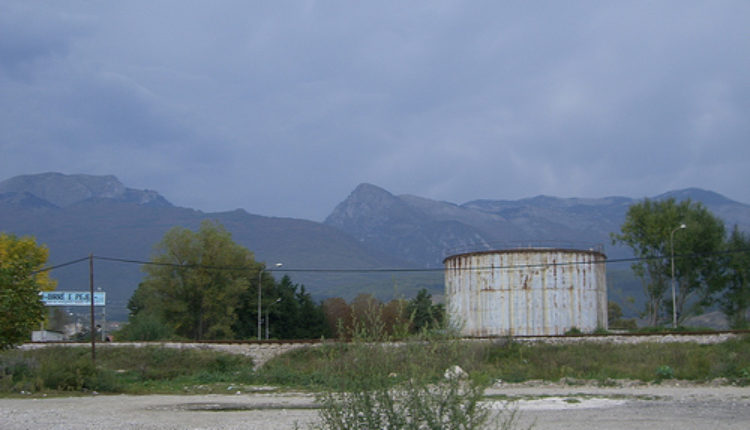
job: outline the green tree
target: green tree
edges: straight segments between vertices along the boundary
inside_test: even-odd
[[[724,260],[724,288],[720,293],[718,300],[719,306],[728,319],[730,327],[736,329],[743,329],[748,328],[747,312],[750,307],[750,237],[735,226],[727,242],[727,253]]]
[[[157,315],[152,312],[140,312],[131,316],[127,324],[120,330],[116,333],[115,337],[119,340],[142,341],[154,341],[174,338],[174,334],[170,327]]]
[[[272,303],[280,297],[276,291],[276,282],[263,263],[258,263],[255,270],[249,277],[248,281],[251,287],[241,292],[237,306],[237,318],[233,326],[236,338],[246,339],[258,337],[257,313],[258,309],[258,288],[262,288],[261,300],[262,308],[261,322],[265,321],[266,311],[277,308],[277,304]],[[262,323],[260,337],[264,339],[264,329]]]
[[[426,289],[421,289],[415,298],[410,301],[407,307],[407,312],[410,314],[413,321],[413,332],[419,332],[439,327],[442,325],[444,317],[444,309],[442,305],[438,304],[436,305],[432,303],[432,297]]]
[[[299,305],[296,299],[296,285],[292,283],[289,277],[285,275],[279,283],[275,282],[271,275],[264,272],[262,302],[264,330],[270,326],[269,332],[272,339],[286,339],[293,338],[299,322]],[[245,298],[239,312],[242,317],[238,323],[238,332],[243,333],[245,337],[256,335],[257,325],[257,296]],[[261,336],[266,336],[264,331]]]
[[[172,228],[155,247],[155,253],[150,264],[145,266],[146,277],[134,294],[129,303],[132,321],[142,313],[150,314],[145,321],[150,325],[160,321],[166,324],[169,330],[179,336],[192,339],[229,339],[235,337],[234,327],[237,320],[237,309],[240,303],[240,297],[249,290],[261,267],[255,260],[252,253],[232,240],[231,235],[218,223],[204,221],[197,232],[179,227]]]
[[[678,203],[673,199],[654,201],[647,199],[630,207],[620,233],[612,235],[613,242],[628,245],[640,260],[631,266],[635,273],[642,281],[647,298],[645,313],[651,325],[657,325],[662,312],[671,315],[672,302],[666,293],[670,288],[671,272],[671,248],[670,238],[673,238],[675,274],[675,279],[678,285],[675,304],[679,322],[687,316],[686,307],[690,304],[707,303],[711,295],[720,285],[720,263],[716,254],[721,248],[725,235],[723,222],[712,214],[701,203],[693,203],[689,199]],[[677,231],[681,224],[687,225],[685,230]]]
[[[48,248],[38,245],[32,237],[23,237],[19,238],[14,235],[0,233],[0,349],[10,348],[30,338],[31,331],[38,326],[45,314],[45,308],[40,299],[39,292],[53,290],[57,283],[50,278],[47,271],[40,271],[46,263],[48,258]]]
[[[612,301],[608,301],[608,327],[613,327],[623,316],[622,308],[616,302]]]
[[[269,334],[271,338],[280,339],[314,339],[323,336],[329,336],[330,332],[327,327],[323,310],[321,305],[314,302],[311,295],[306,290],[304,285],[295,284],[287,274],[277,283],[272,282],[268,289],[264,289],[264,313],[263,317],[266,325],[270,325]]]
[[[295,295],[296,302],[299,310],[296,317],[297,322],[296,327],[291,338],[302,339],[310,339],[319,338],[322,336],[329,335],[325,321],[325,317],[321,305],[314,302],[311,296],[305,289],[304,285],[301,285]]]

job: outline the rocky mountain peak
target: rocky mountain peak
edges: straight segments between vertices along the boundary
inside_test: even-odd
[[[354,228],[361,231],[370,229],[396,219],[415,216],[414,212],[397,197],[385,190],[372,184],[363,183],[356,187],[354,191],[342,202],[337,206],[323,223],[341,228],[347,231]]]
[[[148,205],[171,206],[169,202],[156,192],[149,190],[138,190],[127,188],[113,175],[100,176],[80,174],[67,175],[55,172],[17,176],[0,182],[0,193],[28,193],[60,207],[66,207],[85,200],[96,198],[111,199],[136,203],[142,205]]]

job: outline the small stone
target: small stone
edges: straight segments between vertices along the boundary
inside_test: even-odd
[[[444,375],[445,379],[456,379],[458,378],[463,379],[469,376],[462,368],[457,365],[453,365],[455,366],[450,367],[445,371]]]

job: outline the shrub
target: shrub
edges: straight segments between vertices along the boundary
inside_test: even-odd
[[[321,407],[319,414],[322,423],[312,428],[319,429],[415,429],[467,429],[493,428],[508,429],[516,424],[517,416],[515,409],[506,413],[495,411],[487,404],[482,402],[484,387],[472,381],[463,381],[460,377],[454,376],[434,384],[427,384],[411,380],[389,388],[383,386],[375,388],[361,387],[348,392],[339,393],[329,391],[317,397]]]
[[[426,342],[410,343],[400,346],[365,343],[351,345],[345,355],[345,359],[338,362],[339,370],[335,376],[338,383],[343,383],[341,392],[334,388],[337,384],[327,383],[328,387],[316,397],[321,406],[319,413],[321,423],[313,428],[320,429],[454,429],[509,428],[515,424],[516,412],[505,413],[492,410],[488,404],[481,402],[486,383],[481,374],[476,373],[470,377],[461,370],[445,372],[448,363],[455,363],[461,353],[471,352],[471,345],[462,345],[457,341],[445,342]]]
[[[175,336],[171,328],[155,315],[144,312],[140,312],[130,318],[129,322],[116,334],[118,339],[136,341],[151,341],[171,339]]]
[[[671,366],[666,365],[662,365],[657,368],[656,373],[657,380],[669,379],[673,379],[674,377],[674,371]]]
[[[29,351],[12,350],[0,352],[0,392],[39,391],[90,391],[109,392],[174,391],[178,386],[180,390],[186,385],[221,382],[240,382],[253,380],[252,360],[243,356],[199,350],[181,350],[157,347],[137,348],[111,346],[97,350],[97,368],[92,363],[89,349],[84,347],[52,347]]]
[[[609,324],[609,328],[613,330],[623,330],[634,331],[638,330],[637,323],[635,319],[617,319]]]

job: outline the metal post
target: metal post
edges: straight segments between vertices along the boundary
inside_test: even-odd
[[[265,268],[261,267],[259,272],[258,279],[258,286],[257,319],[257,339],[260,340],[262,339],[262,331],[261,333],[262,327],[261,328],[262,321],[262,308],[261,304],[262,296],[261,290],[262,286],[262,274],[264,269]]]
[[[106,342],[106,300],[105,303],[103,307],[102,320],[102,342]]]
[[[673,241],[674,233],[678,230],[686,228],[686,224],[681,224],[681,225],[672,230],[670,234],[670,242],[671,264],[671,287],[672,291],[673,323],[673,328],[677,328],[676,300],[675,276],[674,259],[674,250]]]
[[[672,328],[677,328],[677,297],[675,293],[674,282],[674,245],[670,237],[670,245],[672,256]]]
[[[266,307],[266,319],[265,323],[266,329],[266,335],[265,337],[268,341],[270,337],[269,333],[270,333],[269,325],[270,327],[270,319],[269,312],[271,307],[277,303],[281,302],[281,298],[279,297],[272,303]]]
[[[92,363],[95,367],[96,358],[95,345],[96,341],[95,330],[94,295],[94,275],[93,256],[93,252],[89,257],[89,264],[90,298],[90,317],[91,323],[90,327],[91,347]]]
[[[262,266],[259,272],[258,281],[258,303],[257,308],[258,306],[257,330],[257,339],[262,341],[262,304],[261,306],[262,296],[261,292],[262,288],[262,274],[265,268],[266,267]],[[276,263],[275,267],[280,267],[284,264],[280,263]]]

